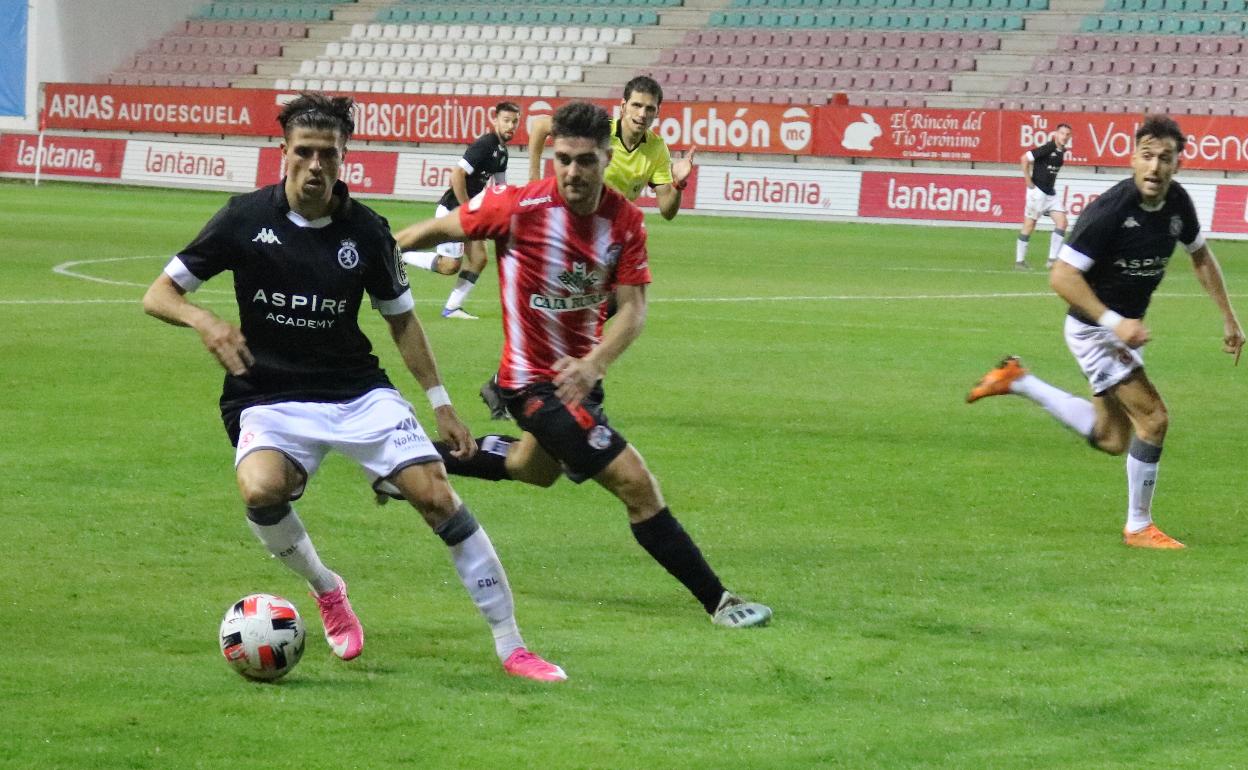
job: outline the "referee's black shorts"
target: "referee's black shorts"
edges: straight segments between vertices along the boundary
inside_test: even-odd
[[[532,434],[543,449],[562,464],[569,479],[577,484],[594,477],[609,465],[628,445],[628,441],[611,426],[602,408],[604,392],[600,381],[580,404],[570,406],[563,403],[556,394],[555,384],[541,381],[516,391],[504,390],[503,394],[508,408],[520,428]]]

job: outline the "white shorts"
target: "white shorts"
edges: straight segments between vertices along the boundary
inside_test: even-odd
[[[1138,349],[1130,348],[1117,337],[1112,330],[1100,326],[1087,324],[1068,315],[1065,320],[1064,333],[1066,343],[1088,380],[1094,394],[1098,396],[1124,380],[1143,365],[1143,359]]]
[[[453,259],[462,259],[464,255],[464,243],[460,241],[452,241],[437,245],[435,250],[440,256],[444,256]],[[435,217],[439,218],[450,215],[457,215],[458,210],[449,210],[440,203],[435,212]]]
[[[1057,195],[1048,195],[1038,188],[1033,186],[1027,190],[1025,206],[1025,218],[1034,220],[1038,220],[1043,216],[1055,213],[1066,213]]]
[[[351,401],[342,403],[286,402],[248,407],[240,415],[240,435],[235,461],[235,467],[250,453],[264,448],[279,451],[292,461],[305,477],[290,497],[295,500],[303,494],[307,481],[316,471],[328,452],[333,448],[357,461],[373,486],[406,466],[440,460],[438,452],[417,420],[411,406],[395,389],[379,388]]]

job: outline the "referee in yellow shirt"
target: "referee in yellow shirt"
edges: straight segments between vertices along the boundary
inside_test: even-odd
[[[611,159],[604,176],[605,184],[621,193],[631,201],[638,197],[647,185],[654,188],[661,215],[669,221],[675,217],[680,208],[682,193],[693,168],[694,147],[680,160],[673,163],[666,142],[650,128],[655,120],[662,101],[662,89],[656,81],[646,76],[638,76],[626,83],[619,118],[612,121]],[[541,116],[533,120],[529,130],[530,181],[542,177],[542,152],[551,129],[551,116]]]

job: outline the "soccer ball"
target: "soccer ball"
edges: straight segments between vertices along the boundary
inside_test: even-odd
[[[305,645],[305,626],[295,606],[285,599],[274,595],[260,593],[246,596],[229,607],[220,626],[219,641],[222,654],[232,668],[248,679],[266,681],[276,680],[289,672],[300,661]]]

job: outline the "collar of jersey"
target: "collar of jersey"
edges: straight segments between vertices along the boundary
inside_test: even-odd
[[[336,218],[345,218],[352,205],[348,186],[340,179],[335,183],[332,194],[340,199],[340,203],[333,214],[313,220],[309,220],[291,209],[284,190],[286,178],[284,176],[273,188],[273,203],[278,211],[285,214],[289,220],[298,226],[316,229],[322,228],[330,224]]]
[[[616,119],[615,124],[615,135],[619,141],[620,145],[626,152],[631,153],[635,151],[645,144],[648,137],[649,129],[643,131],[641,140],[631,150],[627,147],[622,136],[622,127],[620,119]]]

